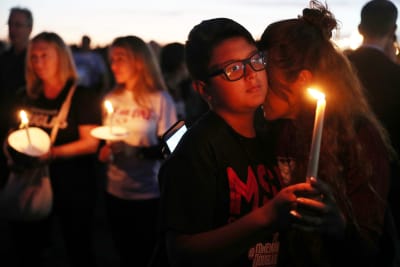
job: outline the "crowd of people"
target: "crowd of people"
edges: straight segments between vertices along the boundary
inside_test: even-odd
[[[339,23],[326,4],[312,0],[297,18],[283,18],[266,26],[259,40],[237,21],[225,17],[207,18],[192,28],[185,43],[170,43],[158,48],[135,35],[117,36],[102,53],[91,49],[89,36],[83,36],[81,46],[70,47],[57,32],[42,32],[30,37],[35,22],[30,10],[20,7],[11,8],[8,20],[10,48],[0,53],[0,136],[2,143],[7,145],[7,135],[21,124],[17,114],[23,108],[29,115],[29,125],[40,128],[50,134],[64,101],[72,94],[70,109],[51,148],[40,160],[49,163],[52,190],[54,195],[52,212],[44,218],[36,221],[11,220],[0,215],[0,256],[5,266],[16,267],[36,266],[87,267],[251,266],[272,267],[400,266],[399,129],[397,115],[400,90],[400,66],[396,50],[397,8],[390,0],[371,0],[362,7],[359,29],[364,38],[361,47],[354,51],[342,51],[330,40]],[[308,170],[314,129],[316,106],[307,93],[310,87],[317,87],[326,97],[317,174],[310,176]],[[185,120],[188,129],[173,152],[165,155],[162,135],[179,120]],[[0,155],[0,192],[12,170],[4,150]],[[112,138],[93,136],[92,130],[106,125]],[[112,135],[113,126],[125,130],[121,135]],[[96,241],[109,243],[102,251]]]

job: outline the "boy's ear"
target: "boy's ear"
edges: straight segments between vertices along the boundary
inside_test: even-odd
[[[362,36],[364,33],[363,26],[360,24],[358,26],[358,31]]]
[[[192,85],[195,91],[197,91],[203,98],[207,100],[209,98],[209,94],[207,92],[207,87],[204,81],[196,80],[192,82]]]
[[[211,109],[212,107],[212,97],[209,91],[209,88],[207,84],[203,81],[199,80],[196,80],[192,82],[192,87],[193,87],[195,91],[197,91],[204,100],[208,105]]]

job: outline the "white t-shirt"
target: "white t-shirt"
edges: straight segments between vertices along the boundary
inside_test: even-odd
[[[136,156],[138,147],[144,147],[157,145],[159,136],[160,136],[177,121],[176,109],[172,98],[168,92],[162,91],[154,93],[150,96],[151,104],[150,110],[141,107],[137,105],[133,98],[133,92],[126,90],[121,93],[110,92],[105,98],[111,102],[114,110],[112,120],[113,126],[121,126],[128,130],[128,136],[121,141],[112,142],[114,162],[108,165],[107,175],[108,179],[107,188],[108,193],[123,199],[150,199],[159,197],[159,189],[157,177],[159,169],[161,164],[161,160],[147,159],[141,159]],[[108,117],[104,117],[104,125],[108,125],[110,121]]]

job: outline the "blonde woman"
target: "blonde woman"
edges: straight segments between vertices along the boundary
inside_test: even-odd
[[[104,98],[112,103],[114,111],[113,116],[113,125],[121,126],[127,129],[130,134],[122,141],[109,143],[100,150],[99,159],[104,162],[108,162],[106,203],[111,232],[121,259],[121,266],[146,266],[152,250],[155,238],[156,217],[159,199],[159,191],[157,177],[162,158],[159,138],[177,119],[176,111],[172,97],[167,92],[156,58],[153,54],[151,49],[141,38],[134,36],[117,37],[110,46],[109,57],[111,67],[116,83],[115,88]],[[105,117],[104,124],[111,123]]]
[[[70,266],[93,266],[94,262],[91,233],[94,207],[96,197],[95,172],[93,167],[96,162],[96,153],[99,142],[89,134],[92,128],[101,123],[101,111],[95,97],[82,87],[77,87],[73,95],[70,108],[66,122],[61,124],[54,144],[48,156],[50,163],[51,182],[54,195],[53,214],[48,218],[38,223],[20,223],[15,232],[18,245],[25,248],[18,260],[22,261],[21,266],[39,266],[35,259],[39,261],[43,254],[37,251],[49,245],[47,238],[51,230],[50,223],[57,222],[65,243],[66,253]],[[26,77],[26,90],[21,98],[16,111],[23,109],[28,112],[30,126],[39,127],[50,133],[54,125],[55,120],[66,97],[77,80],[77,72],[69,49],[60,36],[52,32],[41,32],[30,41],[27,54]]]

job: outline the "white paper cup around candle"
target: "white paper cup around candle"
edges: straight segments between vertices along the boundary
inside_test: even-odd
[[[30,135],[30,144],[26,137],[26,129],[17,130],[9,134],[7,141],[8,141],[8,145],[18,152],[30,156],[35,157],[39,157],[49,152],[50,146],[50,138],[48,134],[43,130],[39,128],[35,127],[28,127],[27,129]]]
[[[91,130],[91,135],[96,138],[104,140],[108,140],[112,141],[121,140],[125,139],[127,137],[129,133],[127,129],[123,127],[119,126],[113,126],[113,131],[111,132],[109,131],[109,127],[107,126],[100,126]]]

